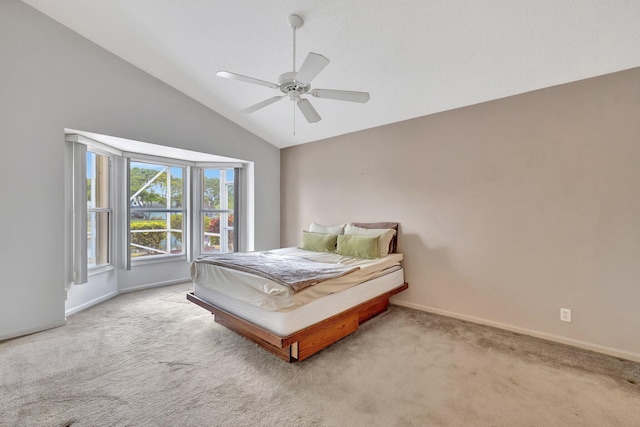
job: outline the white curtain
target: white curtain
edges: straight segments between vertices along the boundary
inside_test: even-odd
[[[77,142],[73,142],[73,190],[72,194],[73,206],[73,240],[72,244],[73,262],[73,284],[82,284],[87,283],[87,176],[86,178],[87,171],[86,162],[87,152],[86,145]]]

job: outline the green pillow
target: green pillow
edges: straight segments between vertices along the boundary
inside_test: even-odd
[[[303,231],[302,245],[302,249],[311,251],[324,252],[335,252],[336,247],[337,235],[333,234],[316,233],[312,232]]]
[[[371,259],[379,257],[379,253],[378,244],[379,240],[378,236],[343,235],[339,235],[337,238],[337,253],[341,255],[349,256],[358,258]]]

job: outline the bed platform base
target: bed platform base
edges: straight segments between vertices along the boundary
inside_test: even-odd
[[[288,362],[301,361],[305,359],[357,330],[359,325],[387,310],[390,297],[408,288],[408,283],[400,286],[343,312],[326,319],[287,336],[280,336],[235,315],[223,309],[201,299],[192,292],[187,294],[187,299],[211,312],[214,316],[216,322],[235,332]]]

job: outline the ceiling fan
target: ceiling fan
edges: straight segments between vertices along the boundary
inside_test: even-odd
[[[322,55],[311,52],[304,61],[299,70],[295,72],[296,60],[296,30],[303,26],[303,20],[297,15],[293,14],[288,17],[289,26],[293,29],[293,71],[284,73],[279,76],[278,84],[222,70],[215,73],[219,77],[241,81],[281,90],[283,94],[264,100],[241,111],[245,113],[251,113],[287,97],[292,100],[310,124],[321,120],[320,116],[310,102],[301,96],[309,95],[319,98],[365,103],[370,99],[369,92],[361,92],[327,89],[311,89],[311,82],[331,61]]]

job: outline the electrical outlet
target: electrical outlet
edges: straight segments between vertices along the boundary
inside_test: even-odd
[[[563,321],[567,322],[571,322],[571,311],[570,309],[562,308],[560,310],[560,320]]]

